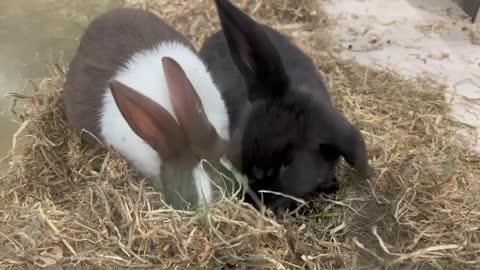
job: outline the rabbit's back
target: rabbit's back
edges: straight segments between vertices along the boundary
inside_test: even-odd
[[[226,102],[231,119],[231,132],[237,125],[240,120],[243,109],[248,102],[247,91],[247,87],[243,77],[232,58],[225,38],[223,30],[220,30],[207,38],[201,48],[199,54],[207,65]],[[297,87],[293,90],[304,91],[309,95],[314,95],[321,104],[325,106],[330,106],[330,96],[324,84],[317,73],[317,69],[310,58],[302,51],[288,38],[284,35],[270,27],[265,25],[259,25],[265,32],[272,43],[273,48],[278,51],[281,56],[280,60],[291,84]]]
[[[123,67],[135,53],[153,48],[164,40],[174,40],[190,48],[190,42],[154,14],[143,10],[124,8],[116,8],[99,16],[89,24],[82,37],[76,53],[70,64],[64,85],[64,108],[66,117],[73,131],[80,132],[83,128],[98,137],[100,132],[99,119],[99,112],[101,108],[101,98],[108,85],[108,81]],[[91,136],[82,136],[91,142]]]

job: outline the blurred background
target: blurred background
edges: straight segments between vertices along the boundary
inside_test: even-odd
[[[85,0],[81,1],[73,0],[0,0],[0,113],[0,156],[5,156],[11,148],[11,136],[19,128],[19,123],[14,122],[11,110],[13,99],[6,96],[12,92],[23,92],[29,85],[29,80],[38,80],[44,77],[47,64],[53,64],[63,57],[64,62],[71,58],[76,49],[76,43],[87,24],[96,15],[120,4],[119,0]]]

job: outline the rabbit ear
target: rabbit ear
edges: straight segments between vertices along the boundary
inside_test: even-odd
[[[177,157],[188,149],[188,144],[179,126],[169,112],[160,105],[149,98],[118,81],[114,80],[109,82],[109,86],[111,90],[114,99],[122,115],[133,131],[153,148],[159,152],[161,158],[166,160]]]
[[[248,87],[248,97],[250,101],[260,98],[270,98],[283,95],[288,87],[288,80],[285,71],[278,53],[260,24],[257,23],[246,14],[237,8],[228,0],[215,0],[222,27],[231,56],[239,70],[242,74]]]
[[[359,130],[352,125],[344,118],[339,115],[339,120],[334,123],[336,123],[334,135],[334,143],[335,147],[344,158],[347,162],[351,166],[357,170],[361,177],[365,178],[369,178],[373,176],[373,168],[369,165],[368,160],[366,145]]]
[[[215,129],[206,116],[201,100],[181,66],[173,59],[169,57],[162,57],[162,63],[170,98],[175,114],[180,125],[188,138],[193,151],[202,157],[217,156],[223,154],[224,143],[218,135]]]

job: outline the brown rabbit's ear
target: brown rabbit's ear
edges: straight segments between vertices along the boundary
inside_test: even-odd
[[[114,80],[109,82],[109,86],[111,90],[114,99],[122,115],[133,131],[153,148],[158,151],[162,159],[171,159],[177,157],[182,154],[188,149],[188,144],[182,131],[175,120],[166,109],[149,98],[118,81]]]
[[[220,154],[223,153],[224,143],[218,135],[215,129],[206,116],[201,100],[181,66],[173,59],[169,57],[163,57],[162,62],[170,98],[176,117],[187,137],[194,152],[203,157]]]

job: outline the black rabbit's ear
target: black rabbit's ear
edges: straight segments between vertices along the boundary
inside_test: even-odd
[[[233,5],[229,0],[215,0],[221,24],[230,53],[236,65],[246,81],[248,88],[248,97],[250,101],[260,98],[270,98],[283,95],[288,87],[288,81],[280,56],[261,26],[246,14]]]
[[[335,122],[334,143],[335,147],[344,158],[348,164],[357,170],[361,177],[365,178],[369,178],[373,176],[373,168],[369,165],[368,160],[366,145],[361,134],[359,130],[352,125],[343,117],[339,116],[338,121]]]

